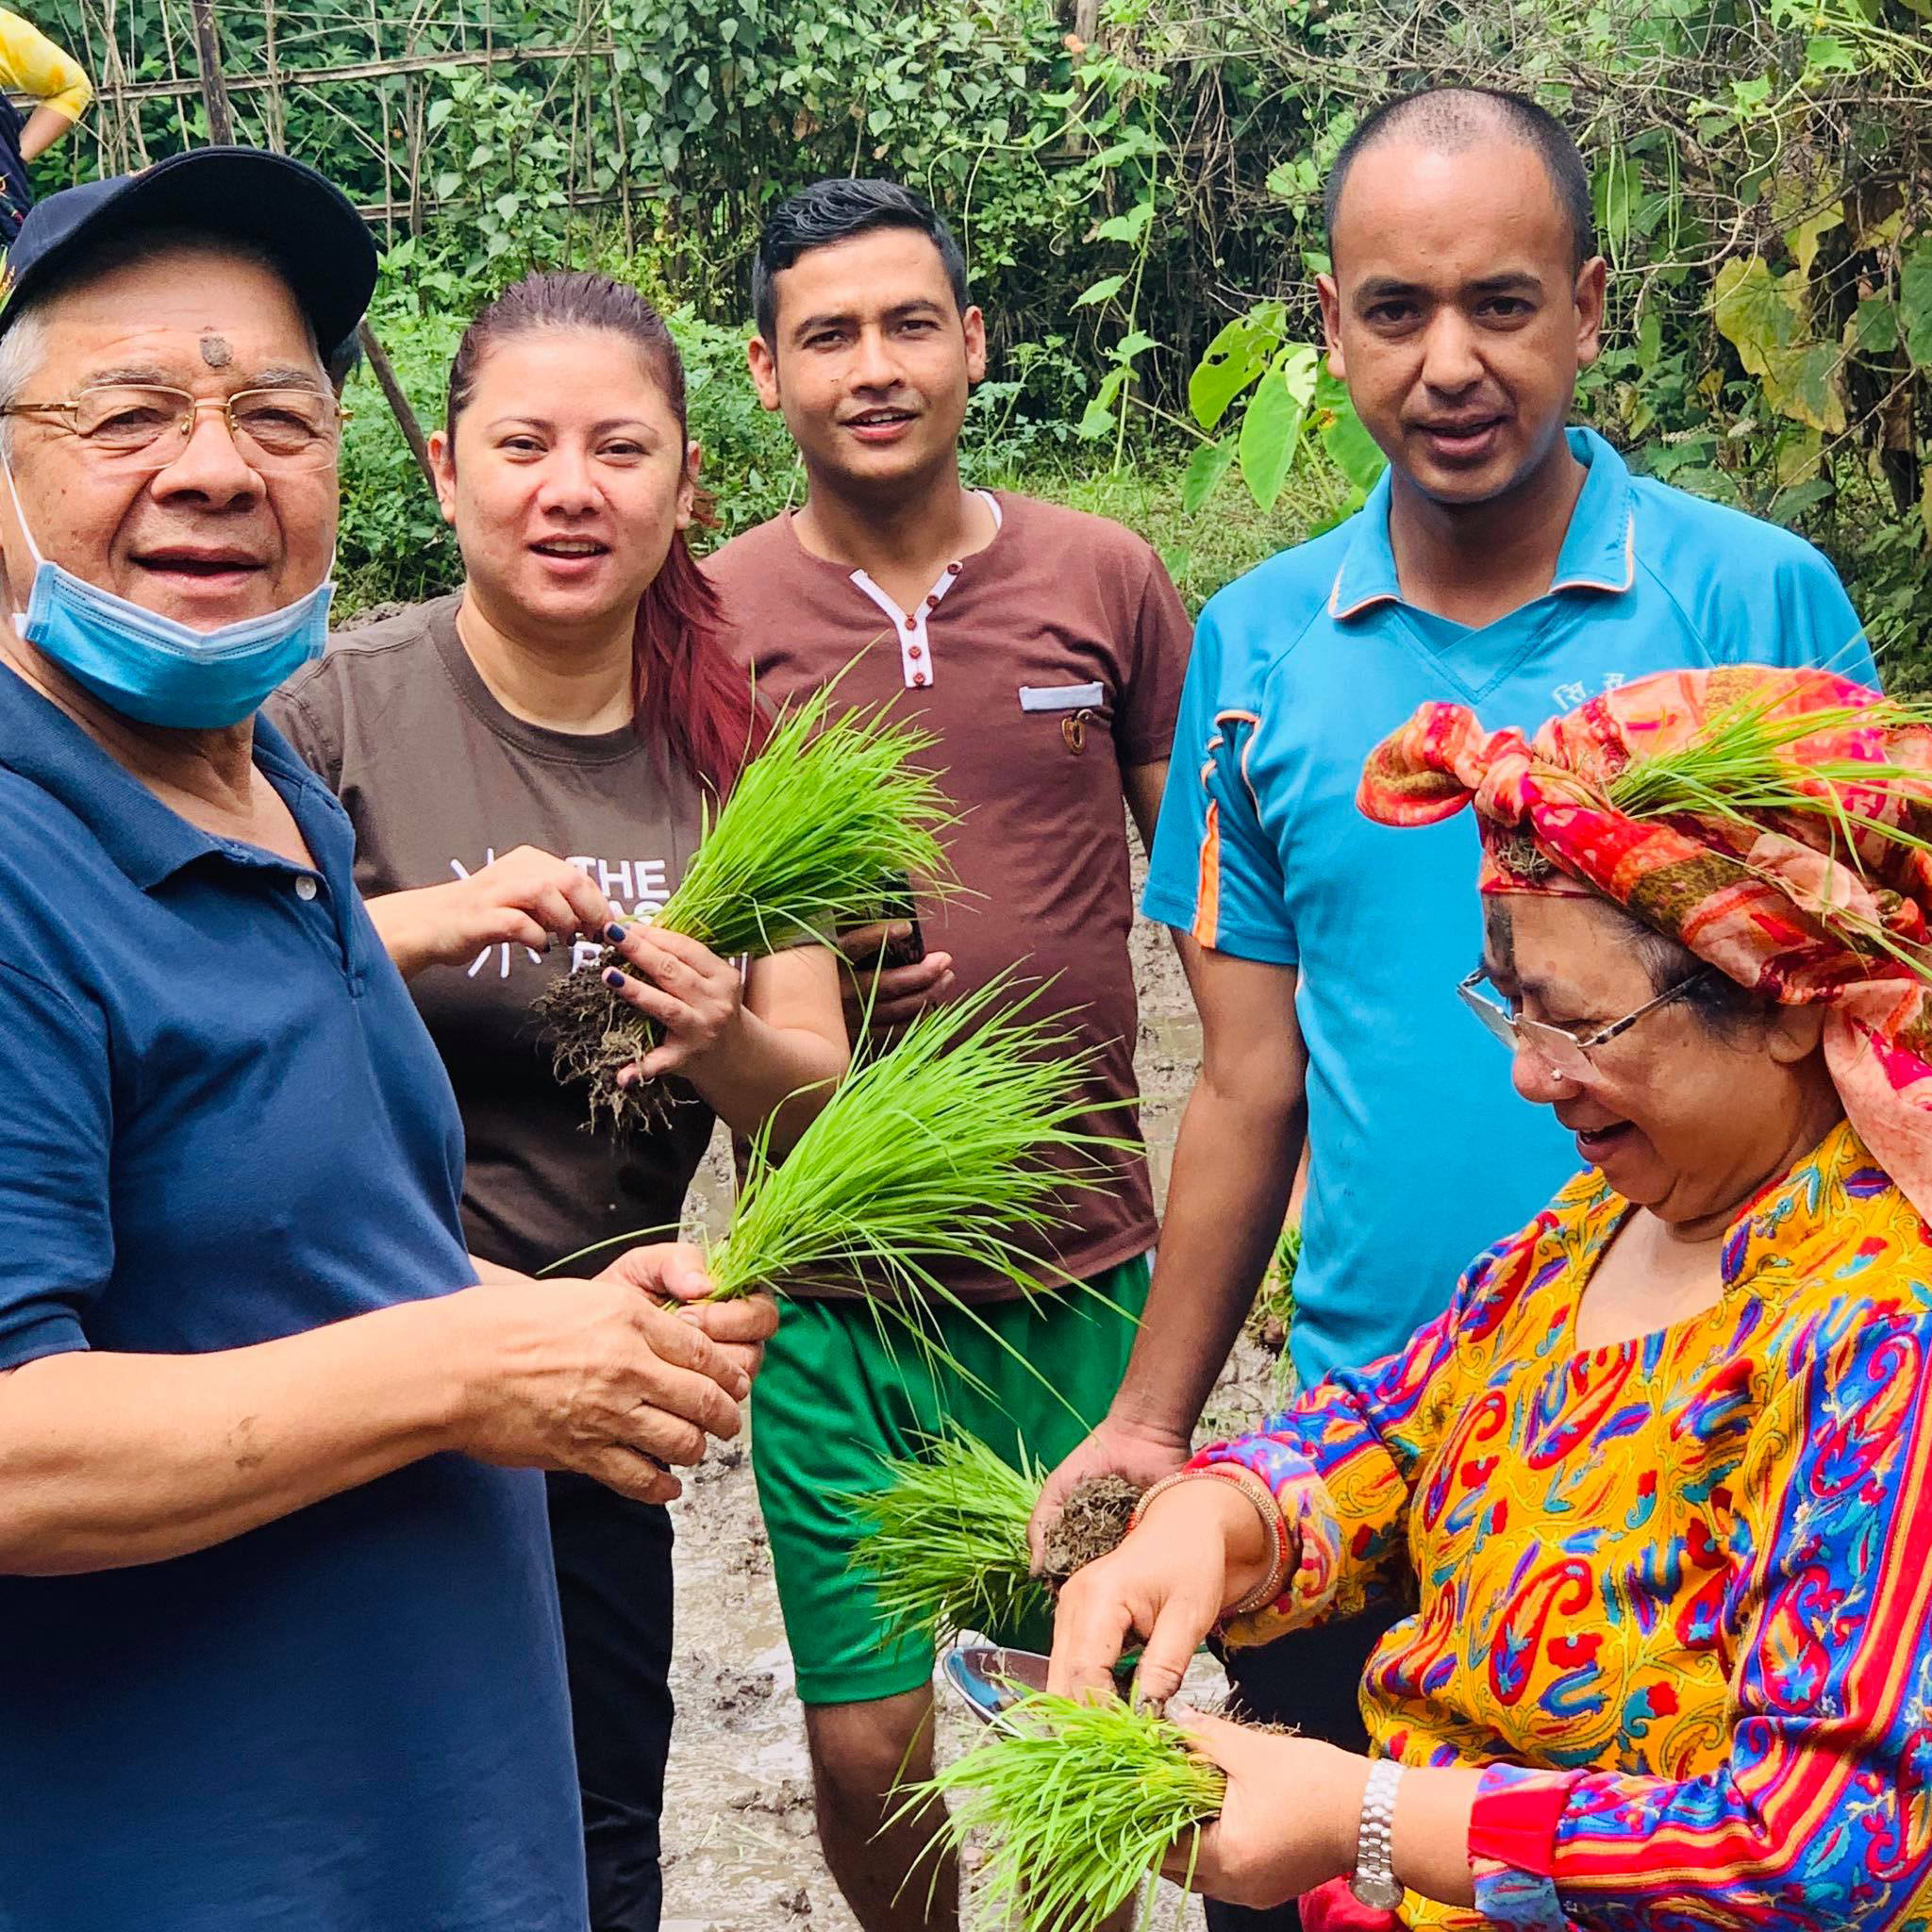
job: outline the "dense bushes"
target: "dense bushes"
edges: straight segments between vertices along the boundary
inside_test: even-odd
[[[318,159],[384,217],[398,248],[382,319],[413,381],[430,391],[454,320],[524,265],[602,256],[679,306],[698,388],[693,406],[733,518],[771,507],[792,486],[783,436],[753,408],[737,363],[746,254],[759,211],[782,191],[825,172],[887,172],[924,187],[961,228],[992,324],[997,384],[979,405],[993,463],[1091,475],[1146,467],[1219,491],[1194,530],[1227,520],[1233,440],[1257,402],[1265,416],[1249,481],[1321,515],[1345,508],[1367,473],[1366,455],[1312,379],[1309,274],[1323,263],[1318,189],[1332,153],[1370,100],[1443,77],[1532,89],[1583,140],[1614,275],[1610,347],[1581,398],[1587,416],[1660,475],[1797,526],[1829,548],[1898,667],[1932,653],[1926,578],[1932,476],[1932,0],[1102,0],[1093,44],[1074,41],[1067,0],[456,0],[372,25],[317,5],[222,10],[229,72],[258,79],[272,61],[286,84],[235,94],[243,132]],[[351,455],[349,551],[367,589],[447,567],[435,527],[375,406],[357,423]],[[163,82],[194,67],[180,0],[51,0],[48,24],[131,79]],[[1245,394],[1205,421],[1189,408],[1189,376],[1221,330],[1260,314],[1271,332]],[[192,134],[197,108],[164,98],[101,119],[108,160],[162,151]],[[307,86],[301,73],[402,56],[415,65]],[[479,48],[607,50],[559,59],[477,65]]]

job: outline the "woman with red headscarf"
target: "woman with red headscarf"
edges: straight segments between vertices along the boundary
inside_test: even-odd
[[[443,514],[455,526],[466,571],[461,592],[346,635],[271,703],[271,716],[341,799],[357,827],[357,881],[446,1062],[468,1141],[463,1215],[475,1255],[529,1274],[589,1244],[644,1228],[674,1229],[717,1118],[747,1136],[775,1113],[774,1145],[787,1145],[847,1063],[834,957],[825,947],[796,947],[740,969],[687,938],[650,927],[761,731],[748,678],[726,653],[714,594],[685,546],[697,490],[680,361],[664,322],[635,289],[595,274],[541,274],[513,286],[471,322],[451,369],[445,426],[430,442]],[[553,1474],[549,1501],[585,1815],[593,1932],[655,1932],[660,1910],[658,1824],[671,1722],[671,1477],[641,1461],[633,1494]],[[647,1130],[587,1134],[584,1092],[558,1086],[531,1004],[563,971],[590,968],[608,941],[630,970],[604,969],[614,992],[657,1024],[661,1038],[638,1067],[678,1097]]]
[[[1361,807],[1388,824],[1432,824],[1474,802],[1484,836],[1485,953],[1462,994],[1513,1058],[1516,1087],[1574,1131],[1584,1171],[1531,1224],[1475,1261],[1447,1311],[1397,1357],[1326,1380],[1259,1434],[1211,1449],[1148,1495],[1124,1545],[1068,1584],[1058,1618],[1054,1688],[1099,1690],[1128,1638],[1145,1638],[1141,1690],[1164,1698],[1210,1628],[1251,1643],[1396,1592],[1417,1607],[1382,1641],[1361,1688],[1372,1757],[1199,1719],[1199,1746],[1230,1774],[1224,1811],[1170,1867],[1216,1897],[1264,1907],[1300,1895],[1309,1926],[1915,1929],[1932,1909],[1932,738],[1917,712],[1824,674],[1740,669],[1644,678],[1523,737],[1484,733],[1461,707],[1430,705],[1370,758]],[[1416,1133],[1455,1134],[1455,1102],[1416,1067]]]

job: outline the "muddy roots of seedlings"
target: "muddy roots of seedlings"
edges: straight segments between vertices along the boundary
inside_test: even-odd
[[[1074,1488],[1060,1512],[1044,1533],[1041,1574],[1056,1591],[1082,1567],[1110,1553],[1124,1539],[1142,1492],[1137,1486],[1117,1474],[1087,1478]]]
[[[604,1122],[618,1138],[662,1124],[679,1097],[671,1081],[637,1079],[621,1086],[616,1075],[634,1063],[656,1042],[656,1031],[647,1018],[626,1004],[603,980],[605,970],[624,964],[615,949],[607,946],[591,965],[558,976],[532,1007],[542,1026],[542,1041],[551,1048],[554,1075],[561,1085],[583,1083],[588,1090],[588,1128],[594,1132]]]

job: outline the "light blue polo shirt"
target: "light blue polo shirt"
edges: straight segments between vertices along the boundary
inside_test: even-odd
[[[1533,728],[1602,691],[1654,672],[1743,661],[1822,666],[1876,682],[1859,623],[1829,564],[1785,530],[1634,475],[1601,437],[1573,428],[1571,446],[1589,469],[1549,592],[1479,630],[1459,626],[1404,603],[1388,532],[1389,475],[1354,519],[1244,575],[1208,603],[1197,627],[1143,906],[1148,915],[1231,956],[1298,966],[1297,1013],[1307,1047],[1310,1166],[1292,1347],[1304,1381],[1388,1354],[1445,1307],[1458,1274],[1481,1250],[1526,1222],[1579,1165],[1571,1136],[1512,1091],[1508,1058],[1454,994],[1480,956],[1476,825],[1468,812],[1435,827],[1398,830],[1371,824],[1355,806],[1366,754],[1427,699],[1469,704],[1486,727]]]

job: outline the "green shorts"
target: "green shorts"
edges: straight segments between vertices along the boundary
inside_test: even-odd
[[[976,1304],[972,1316],[942,1308],[934,1317],[944,1349],[991,1390],[993,1399],[926,1360],[910,1336],[858,1300],[788,1301],[754,1391],[751,1422],[753,1461],[800,1699],[808,1704],[864,1703],[909,1691],[930,1681],[935,1655],[926,1641],[888,1637],[868,1581],[849,1568],[859,1527],[838,1493],[884,1488],[883,1457],[908,1458],[950,1419],[1015,1461],[1018,1442],[1049,1470],[1074,1448],[1106,1412],[1123,1378],[1147,1292],[1150,1268],[1144,1256],[1121,1264],[1053,1301]],[[1042,1628],[985,1634],[1043,1649],[1051,1635]]]

